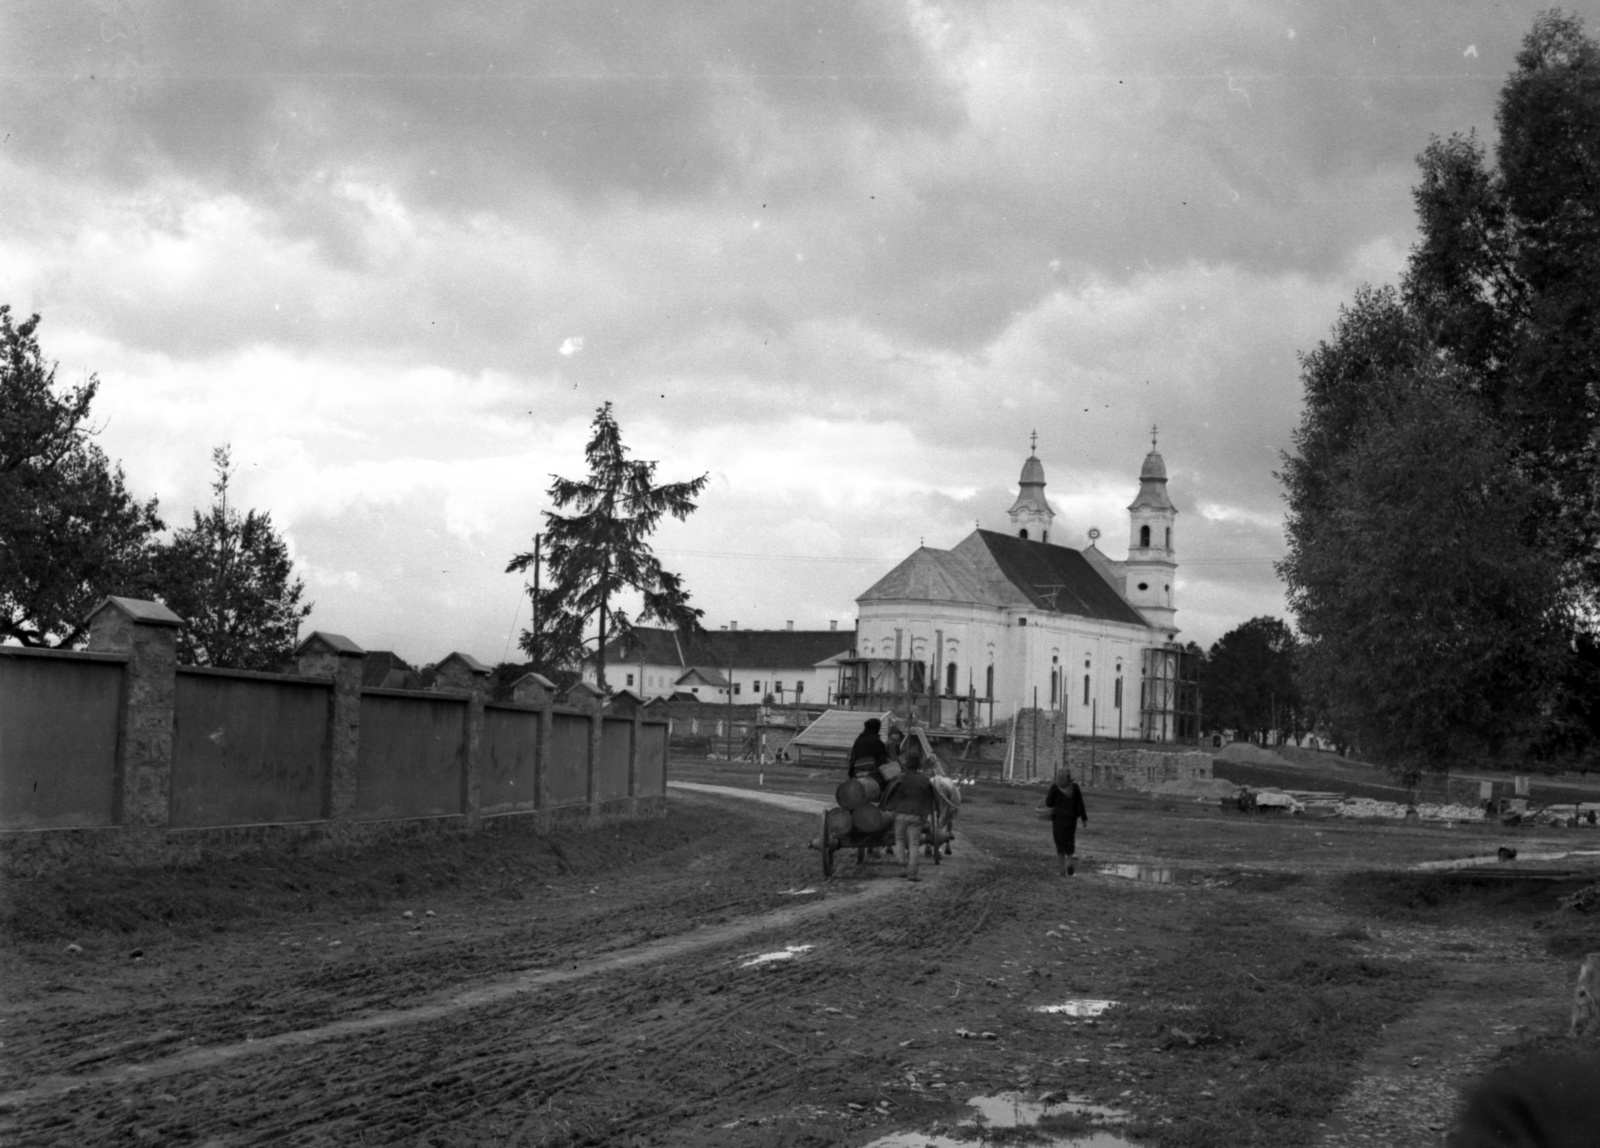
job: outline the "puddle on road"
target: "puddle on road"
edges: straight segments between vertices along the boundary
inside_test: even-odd
[[[1163,884],[1173,884],[1199,879],[1199,875],[1174,867],[1140,864],[1118,863],[1106,863],[1097,866],[1098,871],[1107,875],[1150,883]]]
[[[1064,1015],[1069,1017],[1082,1018],[1098,1017],[1109,1009],[1117,1006],[1119,1002],[1111,1000],[1097,999],[1073,999],[1060,1003],[1034,1006],[1032,1011],[1040,1013]]]
[[[739,968],[748,968],[791,959],[811,950],[815,946],[808,944],[804,945],[790,945],[781,950],[756,955],[740,963]]]
[[[1521,861],[1555,861],[1573,858],[1591,858],[1600,857],[1600,850],[1572,850],[1557,852],[1521,852],[1513,859],[1505,859],[1496,854],[1481,855],[1474,857],[1416,863],[1413,869],[1425,871],[1453,870],[1487,866],[1506,865]]]
[[[1130,1118],[1126,1112],[1077,1097],[1057,1100],[1048,1096],[1035,1100],[1018,1093],[1001,1094],[969,1098],[968,1104],[978,1110],[976,1116],[959,1122],[962,1130],[1010,1130],[1035,1127],[1046,1118],[1076,1116],[1091,1124],[1119,1124]],[[871,1141],[865,1148],[988,1148],[997,1143],[986,1138],[972,1139],[939,1134],[900,1132]],[[1028,1141],[1046,1148],[1139,1148],[1135,1143],[1111,1131],[1098,1128],[1091,1129],[1065,1136],[1044,1134],[1044,1138]],[[1003,1143],[1013,1143],[1008,1136]]]
[[[819,891],[813,887],[806,887],[808,888],[783,890],[780,895],[792,896],[813,895]]]

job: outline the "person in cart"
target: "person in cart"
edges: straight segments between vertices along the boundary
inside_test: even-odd
[[[848,754],[848,776],[852,778],[869,773],[882,786],[881,766],[890,759],[890,752],[880,736],[881,722],[879,718],[870,718],[865,721],[863,730],[855,740]]]

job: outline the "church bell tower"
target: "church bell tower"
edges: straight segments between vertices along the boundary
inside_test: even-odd
[[[1130,538],[1128,558],[1124,566],[1127,599],[1168,642],[1176,639],[1174,586],[1177,569],[1174,530],[1177,512],[1167,493],[1167,473],[1164,460],[1158,452],[1156,434],[1152,427],[1152,448],[1141,468],[1139,492],[1130,507]]]
[[[1025,461],[1019,482],[1019,494],[1008,513],[1014,531],[1018,537],[1039,542],[1049,542],[1049,528],[1055,516],[1043,492],[1046,482],[1042,464],[1036,456],[1036,431],[1031,437],[1029,458]]]

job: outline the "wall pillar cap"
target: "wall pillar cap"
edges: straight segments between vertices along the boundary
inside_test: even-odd
[[[136,624],[154,625],[181,628],[186,625],[183,619],[163,604],[157,602],[118,596],[107,596],[83,620],[88,623],[107,609],[120,613]]]
[[[356,656],[364,656],[365,651],[348,637],[338,634],[319,630],[312,633],[297,645],[294,652],[296,656],[308,653],[330,652],[337,655]]]

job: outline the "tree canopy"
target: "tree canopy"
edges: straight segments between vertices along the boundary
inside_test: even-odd
[[[155,499],[140,503],[127,489],[121,467],[113,465],[93,440],[88,416],[100,382],[92,375],[75,387],[57,390],[54,364],[45,362],[37,338],[38,314],[14,324],[9,306],[0,305],[0,634],[30,646],[72,646],[82,639],[85,615],[106,595],[149,596],[151,585],[151,547],[162,526]]]
[[[204,516],[196,509],[191,526],[177,530],[171,542],[158,549],[155,562],[160,598],[188,623],[179,636],[179,658],[191,664],[254,670],[279,670],[292,656],[300,624],[313,607],[301,604],[304,582],[294,577],[286,545],[272,526],[270,514],[252,509],[242,515],[229,499],[233,468],[228,446],[213,450],[213,503]]]
[[[593,622],[598,685],[605,691],[605,646],[609,636],[627,636],[635,622],[654,620],[689,632],[696,629],[704,612],[692,606],[680,576],[663,568],[646,541],[666,514],[683,521],[696,507],[694,500],[709,479],[706,475],[683,482],[655,485],[656,462],[629,459],[609,402],[598,408],[585,454],[590,474],[577,482],[553,475],[548,493],[555,509],[543,512],[544,529],[540,537],[540,559],[550,582],[529,590],[534,619],[519,641],[534,666],[572,666],[582,660],[589,625]],[[534,551],[514,555],[506,571],[526,572],[536,564]],[[618,603],[629,592],[637,593],[643,602],[635,618]]]
[[[1243,735],[1264,734],[1269,731],[1298,732],[1299,703],[1296,670],[1297,639],[1288,625],[1279,619],[1262,615],[1239,625],[1219,639],[1201,661],[1201,688],[1206,726],[1234,730]]]
[[[1576,19],[1557,11],[1539,15],[1499,99],[1497,166],[1472,134],[1432,140],[1419,159],[1421,178],[1414,195],[1421,232],[1399,288],[1364,288],[1342,312],[1329,339],[1302,357],[1304,412],[1281,476],[1289,503],[1288,556],[1280,566],[1303,638],[1305,681],[1314,702],[1365,752],[1405,769],[1576,744],[1589,722],[1569,694],[1586,679],[1600,589],[1600,487],[1597,466],[1600,262],[1600,52]]]

